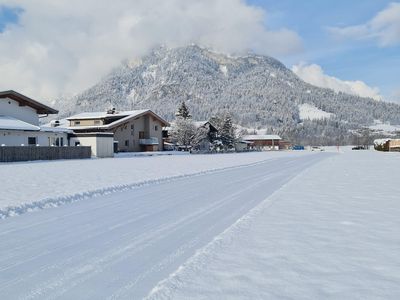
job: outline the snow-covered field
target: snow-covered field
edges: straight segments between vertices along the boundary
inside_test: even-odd
[[[343,154],[334,156],[309,169],[272,195],[194,256],[153,290],[150,299],[372,299],[400,299],[400,187],[398,173],[400,169],[400,154],[369,151],[348,151]]]
[[[0,220],[0,299],[140,299],[144,297],[151,299],[400,299],[400,187],[397,174],[400,167],[400,154],[371,151],[352,151],[346,148],[342,154],[312,153],[307,151],[193,156],[128,157],[115,159],[7,164],[0,165],[1,179],[6,175],[20,179],[20,184],[8,182],[2,186],[15,193],[10,205],[18,205],[18,193],[40,199],[71,193],[115,186],[104,193],[88,193],[84,200]],[[43,184],[44,194],[33,188],[25,188],[24,182]],[[148,179],[150,175],[161,180],[131,188],[134,184]],[[168,181],[168,176],[182,176]],[[8,195],[1,190],[3,200]],[[57,173],[62,165],[65,171]],[[73,183],[65,187],[72,177]],[[121,170],[124,176],[119,175],[117,168]],[[80,173],[90,173],[87,178]],[[54,181],[45,182],[48,177]]]
[[[172,177],[181,177],[226,168],[257,163],[268,160],[284,157],[307,155],[306,152],[254,152],[250,153],[211,155],[187,155],[149,156],[134,156],[127,154],[121,154],[118,158],[78,160],[50,161],[15,163],[0,163],[0,176],[1,180],[0,199],[0,219],[44,207],[50,207],[98,195],[106,194],[124,189],[131,189],[141,185],[170,179]]]
[[[328,153],[310,154],[296,155],[289,154],[249,166],[233,168],[196,176],[189,176],[175,180],[146,185],[136,189],[116,192],[101,196],[0,220],[0,299],[140,299],[148,294],[155,285],[177,269],[199,249],[205,246],[242,216],[303,170],[324,159]],[[231,155],[237,162],[247,156]],[[224,156],[208,156],[212,161],[215,157],[221,160]],[[192,160],[186,157],[187,164]]]

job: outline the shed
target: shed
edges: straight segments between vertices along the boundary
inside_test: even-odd
[[[92,156],[101,158],[108,157],[114,157],[114,133],[94,132],[96,133],[75,133],[70,136],[70,144],[74,146],[90,146],[91,148]]]

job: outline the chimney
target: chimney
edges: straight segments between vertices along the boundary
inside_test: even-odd
[[[110,109],[108,109],[107,112],[107,114],[115,114],[116,113],[116,109],[114,108]]]
[[[54,120],[50,122],[51,127],[56,127],[60,126],[60,121],[58,120]]]

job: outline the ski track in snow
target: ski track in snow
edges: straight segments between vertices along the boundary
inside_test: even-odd
[[[333,154],[319,153],[318,154],[279,158],[260,163],[166,181],[153,185],[145,185],[132,190],[102,195],[96,198],[38,211],[13,218],[0,220],[0,299],[136,299],[145,297],[157,283],[164,279],[213,239],[303,170]]]
[[[64,204],[92,198],[120,191],[135,189],[142,186],[160,183],[190,176],[196,176],[243,166],[248,166],[283,157],[291,157],[300,155],[309,155],[309,153],[293,153],[277,152],[263,153],[257,152],[253,153],[210,155],[180,155],[149,157],[122,157],[111,159],[33,162],[8,164],[0,164],[0,178],[2,178],[2,188],[0,192],[0,219],[6,218],[41,209],[60,206]]]
[[[385,153],[373,151],[350,151],[334,156],[305,171],[283,186],[208,244],[199,250],[173,273],[156,285],[146,299],[345,299],[400,299],[400,251],[399,219],[400,207],[398,177],[392,176],[400,166],[399,153]]]

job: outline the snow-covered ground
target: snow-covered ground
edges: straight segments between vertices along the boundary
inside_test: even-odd
[[[1,179],[6,175],[20,179],[19,185],[5,181],[9,190],[29,196],[29,188],[23,182],[42,183],[48,197],[55,197],[55,191],[67,192],[75,189],[74,185],[64,186],[71,176],[78,191],[96,190],[100,187],[121,186],[121,181],[126,180],[127,187],[133,182],[139,182],[147,171],[157,178],[182,177],[124,189],[113,188],[93,199],[94,193],[88,193],[85,200],[0,220],[0,299],[140,299],[144,297],[151,299],[400,299],[400,187],[397,174],[400,167],[400,154],[371,151],[354,151],[342,147],[340,155],[326,152],[313,153],[308,151],[191,156],[128,157],[115,159],[7,164],[0,165]],[[51,183],[44,181],[46,177],[55,178],[59,166],[65,169]],[[81,170],[97,174],[99,181],[94,177],[82,177]],[[70,164],[80,170],[74,171],[65,167]],[[102,176],[110,174],[110,183]],[[117,167],[123,171],[123,176],[118,175]],[[32,189],[32,195],[37,195],[36,189]],[[38,170],[43,170],[43,174],[37,175]]]
[[[206,155],[191,155],[145,156],[140,157],[129,154],[119,154],[117,158],[101,159],[50,161],[15,163],[0,163],[0,176],[1,180],[0,199],[0,219],[6,217],[45,207],[50,207],[98,195],[106,194],[124,189],[131,189],[141,185],[159,181],[168,180],[172,177],[180,177],[243,165],[252,164],[281,157],[290,157],[310,154],[303,152],[251,152],[253,153]]]
[[[148,294],[157,283],[167,277],[203,247],[287,182],[305,169],[333,154],[319,153],[304,155],[276,154],[276,158],[249,166],[233,168],[196,176],[190,176],[170,181],[147,185],[139,188],[101,196],[0,220],[0,299],[140,299]],[[231,155],[232,159],[239,161],[249,156]],[[223,160],[225,156],[216,155],[206,158]],[[186,157],[186,164],[192,161],[190,157]],[[198,157],[201,161],[206,164],[205,158]]]
[[[400,299],[400,188],[398,174],[400,167],[400,154],[369,151],[350,151],[340,155],[335,155],[304,172],[263,202],[204,248],[154,289],[149,299]]]

